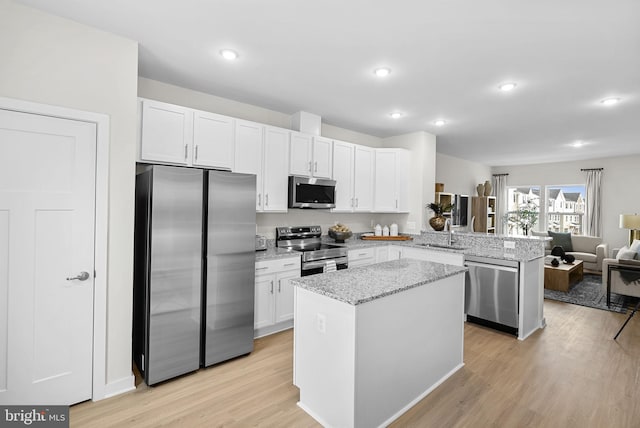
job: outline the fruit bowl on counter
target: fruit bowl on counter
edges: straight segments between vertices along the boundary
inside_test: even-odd
[[[352,235],[352,231],[347,227],[341,224],[336,224],[338,225],[333,226],[328,229],[328,235],[336,241],[336,243],[344,243],[346,239],[350,238]]]

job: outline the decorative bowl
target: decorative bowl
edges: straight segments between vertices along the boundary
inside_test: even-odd
[[[351,231],[345,232],[341,232],[335,231],[331,229],[328,229],[328,235],[332,238],[338,243],[344,243],[344,241],[352,236],[352,232]]]

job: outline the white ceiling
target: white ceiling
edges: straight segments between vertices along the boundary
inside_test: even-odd
[[[26,4],[138,41],[141,76],[291,114],[301,110],[321,115],[325,123],[383,137],[423,130],[437,135],[437,152],[496,166],[547,162],[640,154],[640,0],[394,0],[332,0],[312,1],[290,0],[21,0]],[[223,60],[218,53],[222,48],[233,48],[241,55],[234,63]],[[503,81],[517,81],[517,90],[502,94],[496,87]],[[393,72],[385,79],[374,77],[373,68],[387,65]],[[623,98],[616,107],[603,107],[599,101],[612,96]],[[450,122],[439,128],[430,123],[441,117]],[[588,143],[579,149],[569,145],[578,139]],[[393,110],[405,114],[398,120],[388,117]]]

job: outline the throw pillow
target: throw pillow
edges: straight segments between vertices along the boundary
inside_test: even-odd
[[[638,253],[625,246],[618,251],[617,256],[617,260],[632,260],[636,259]]]
[[[640,240],[636,239],[635,238],[629,248],[631,250],[636,252],[636,253],[640,252]]]
[[[563,233],[548,231],[549,236],[551,236],[552,238],[551,246],[561,246],[565,252],[572,252],[573,250],[571,238],[571,233]]]

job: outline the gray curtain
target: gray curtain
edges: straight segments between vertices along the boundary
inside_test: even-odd
[[[601,236],[602,227],[601,210],[601,186],[602,170],[596,169],[591,170],[587,170],[586,193],[586,205],[584,234],[590,236]]]
[[[493,175],[493,195],[496,196],[496,234],[507,234],[506,223],[504,220],[507,210],[507,175]]]

